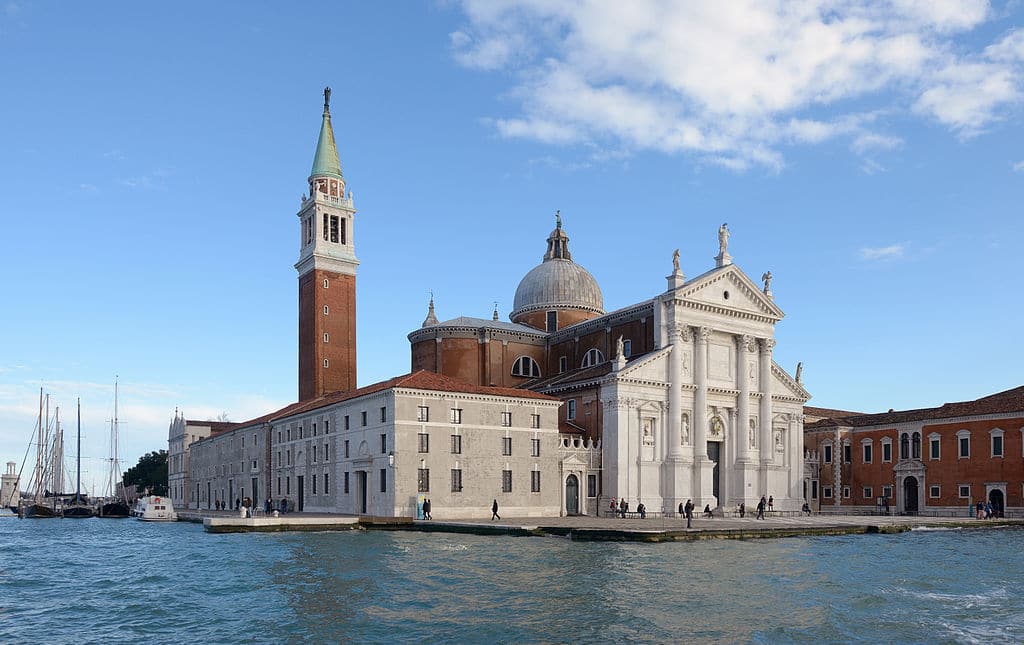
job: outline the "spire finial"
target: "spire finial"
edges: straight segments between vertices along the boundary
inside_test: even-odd
[[[498,302],[494,300],[494,308],[493,312],[492,319],[496,321],[499,320],[498,307]]]
[[[331,88],[328,86],[324,88],[324,96],[325,100],[324,107],[324,113],[329,115],[329,104],[331,92]]]
[[[426,327],[438,324],[438,319],[436,317],[434,306],[434,295],[432,290],[430,290],[430,298],[428,308],[428,313],[421,327]]]

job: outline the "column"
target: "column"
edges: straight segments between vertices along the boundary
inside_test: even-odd
[[[692,431],[695,461],[707,460],[707,446],[706,435],[708,426],[707,403],[707,348],[711,330],[707,327],[701,327],[697,330],[694,357],[694,376],[696,388],[694,403],[694,417]]]
[[[803,464],[802,453],[802,420],[803,414],[790,414],[790,419],[788,437],[789,443],[788,447],[790,482],[790,496],[802,501]]]
[[[749,433],[749,425],[750,377],[747,360],[753,344],[753,338],[748,335],[736,336],[737,356],[737,383],[739,392],[736,406],[737,418],[734,428],[736,447],[736,457],[738,461],[745,462],[749,460],[751,451]]]
[[[682,342],[683,332],[681,325],[673,324],[668,327],[669,341],[672,347],[669,358],[668,453],[669,460],[677,460],[682,456],[681,441],[681,429],[682,369],[682,358],[683,346]]]
[[[772,461],[773,442],[772,437],[772,411],[771,390],[772,376],[771,372],[772,360],[772,353],[775,342],[772,338],[760,339],[760,352],[759,357],[761,397],[759,415],[759,430],[760,458],[762,465],[769,465]]]

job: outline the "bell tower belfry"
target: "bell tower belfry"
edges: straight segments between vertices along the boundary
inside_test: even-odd
[[[355,390],[356,386],[356,269],[359,263],[354,253],[354,206],[351,192],[345,193],[346,185],[341,169],[329,111],[330,88],[325,88],[322,122],[311,173],[308,179],[309,193],[303,195],[299,212],[301,239],[299,260],[295,265],[299,279],[298,392],[300,401],[309,400],[330,392]]]

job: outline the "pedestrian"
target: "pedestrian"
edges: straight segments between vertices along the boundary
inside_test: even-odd
[[[772,511],[774,511],[774,500],[773,496],[769,496],[767,508],[767,510]]]
[[[992,506],[990,502],[986,502],[984,506],[984,519],[990,519],[992,516]]]
[[[976,505],[976,519],[980,520],[983,519],[984,506],[983,501],[979,500]]]
[[[423,504],[423,514],[425,520],[432,520],[431,513],[431,503],[429,498],[426,498]]]
[[[688,499],[684,507],[684,512],[687,522],[687,529],[691,528],[692,518],[692,513],[694,506],[691,500]]]
[[[680,502],[678,508],[678,512],[681,517],[685,515],[685,506],[683,502]]]
[[[273,507],[272,500],[269,496],[264,505],[264,510],[267,515],[270,515],[271,512]]]
[[[625,499],[621,497],[619,504],[619,512],[621,517],[625,519],[625,514],[627,506]]]
[[[236,511],[239,510],[241,502],[240,498],[236,497],[235,504],[235,509]]]
[[[811,516],[812,513],[808,503],[805,500],[802,507],[802,512],[808,516]]]
[[[496,499],[494,499],[491,508],[492,512],[492,516],[491,520],[497,519],[499,520],[502,518],[498,514],[498,504]]]
[[[739,517],[742,518],[745,516],[745,503],[741,502],[739,506]]]
[[[765,518],[764,513],[766,505],[766,500],[764,496],[762,496],[757,506],[757,512],[756,519],[764,520]]]
[[[613,497],[610,501],[610,503],[609,510],[611,515],[613,515],[617,514],[617,503],[616,501]]]
[[[646,518],[646,509],[645,505],[641,502],[642,503],[638,503],[637,510],[637,511],[640,515],[641,520]]]
[[[711,509],[709,504],[706,504],[704,511],[703,510],[704,517],[711,518],[713,518],[713,512]]]

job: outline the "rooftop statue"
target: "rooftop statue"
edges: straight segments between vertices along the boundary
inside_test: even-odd
[[[761,278],[764,283],[764,293],[769,293],[771,289],[771,281],[773,276],[769,270],[763,274]]]
[[[680,269],[679,261],[680,255],[678,247],[673,253],[672,259],[673,267],[674,272],[679,273]]]
[[[718,235],[720,247],[720,254],[725,255],[727,254],[728,238],[729,240],[730,233],[727,226],[727,223],[723,223],[718,230]]]
[[[562,221],[560,215],[560,210],[556,210],[556,228],[561,229],[562,227]]]

